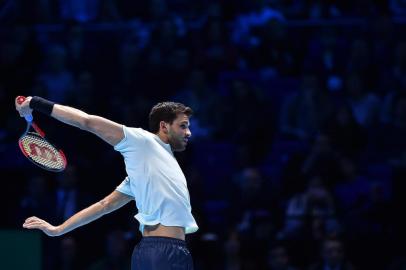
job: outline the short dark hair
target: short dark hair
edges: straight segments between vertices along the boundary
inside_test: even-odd
[[[181,103],[173,102],[162,102],[155,105],[151,110],[149,117],[149,128],[152,133],[157,133],[159,130],[159,123],[162,121],[172,124],[177,117],[180,113],[186,114],[189,118],[193,114],[193,110],[189,107],[188,107]]]

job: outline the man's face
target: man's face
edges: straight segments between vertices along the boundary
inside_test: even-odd
[[[189,138],[190,138],[191,134],[189,127],[190,123],[189,121],[189,117],[185,114],[178,114],[177,118],[173,121],[173,123],[168,126],[168,139],[173,151],[178,151],[176,152],[184,151],[186,148],[187,143]]]

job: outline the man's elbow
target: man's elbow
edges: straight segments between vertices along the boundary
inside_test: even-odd
[[[82,122],[81,120],[79,127],[80,128],[84,130],[90,131],[94,125],[92,118],[92,116],[90,115],[86,115],[82,118]]]
[[[100,205],[102,209],[102,213],[105,214],[107,214],[113,211],[114,207],[114,205],[112,201],[106,198],[105,198],[100,201],[99,200],[99,205]]]

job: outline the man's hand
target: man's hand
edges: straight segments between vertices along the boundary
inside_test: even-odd
[[[28,97],[26,97],[25,101],[23,103],[19,104],[18,105],[17,98],[15,99],[15,103],[16,109],[19,113],[21,117],[25,117],[26,116],[31,115],[33,110],[29,107],[30,102],[32,97],[30,96]]]
[[[23,226],[24,228],[29,229],[38,229],[42,231],[49,236],[57,236],[61,235],[60,231],[59,226],[54,226],[43,220],[37,217],[33,216],[34,217],[27,218],[24,223]]]

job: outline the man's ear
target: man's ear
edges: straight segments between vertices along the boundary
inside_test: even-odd
[[[160,121],[160,130],[162,130],[164,134],[167,134],[169,131],[168,126],[170,125],[164,121]]]

